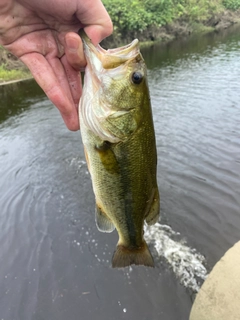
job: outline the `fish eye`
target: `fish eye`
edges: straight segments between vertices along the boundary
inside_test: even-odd
[[[142,81],[143,80],[143,76],[141,72],[137,71],[136,71],[132,73],[132,82],[135,84],[140,84]]]

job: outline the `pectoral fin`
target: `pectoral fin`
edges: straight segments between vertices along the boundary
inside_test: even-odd
[[[96,223],[98,230],[102,232],[111,233],[115,228],[114,224],[112,222],[106,215],[98,205],[96,203],[95,215]]]
[[[100,144],[95,146],[95,150],[96,150],[98,154],[102,164],[107,171],[108,172],[112,174],[118,174],[119,172],[119,165],[115,155],[111,148],[111,143],[107,142],[108,141],[104,141]]]
[[[112,135],[116,137],[120,140],[123,141],[128,138],[131,134],[137,130],[138,126],[137,120],[135,119],[134,110],[129,110],[131,111],[119,111],[114,113],[108,117],[107,117],[105,123],[104,121],[104,126]]]
[[[154,193],[153,199],[152,200],[151,205],[147,214],[145,220],[146,221],[148,225],[152,225],[156,223],[157,222],[159,218],[160,204],[160,199],[158,189],[156,189]]]

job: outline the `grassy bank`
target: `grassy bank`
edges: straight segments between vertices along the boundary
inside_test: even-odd
[[[30,71],[29,71],[25,65],[18,60],[18,59],[8,52],[1,46],[0,47],[0,83],[8,82],[9,81],[27,78],[31,77]]]
[[[14,80],[23,79],[31,77],[31,73],[27,70],[26,71],[24,67],[23,71],[22,69],[13,69],[11,70],[7,69],[5,65],[0,65],[0,83],[2,82],[6,82]]]

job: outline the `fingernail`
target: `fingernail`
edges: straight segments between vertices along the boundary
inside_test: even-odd
[[[76,39],[72,38],[68,37],[70,38],[66,38],[66,44],[69,50],[73,52],[74,52],[78,51],[79,43]]]

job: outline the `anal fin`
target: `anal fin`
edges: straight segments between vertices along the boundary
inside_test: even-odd
[[[95,215],[96,223],[98,230],[102,232],[111,233],[115,228],[114,224],[112,222],[106,215],[98,205],[96,203]]]

